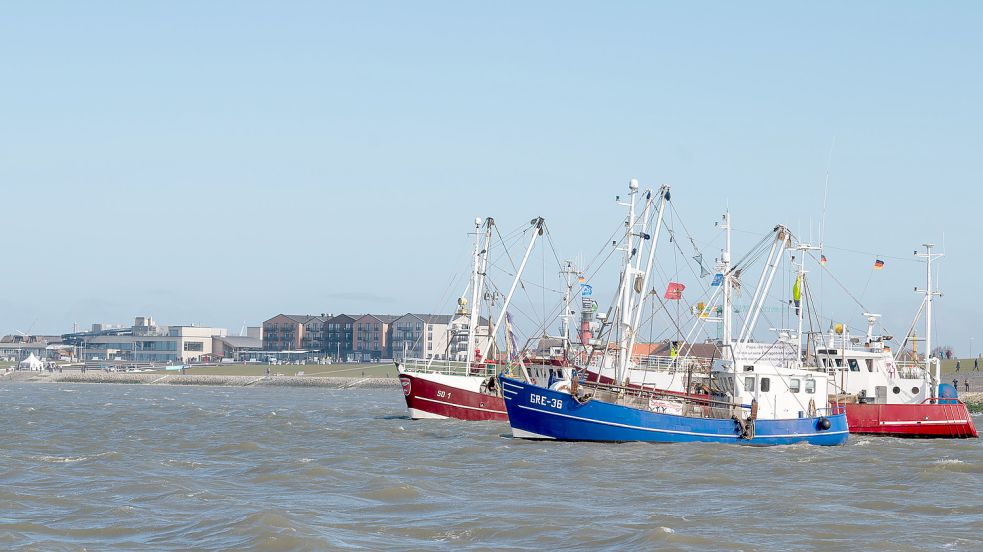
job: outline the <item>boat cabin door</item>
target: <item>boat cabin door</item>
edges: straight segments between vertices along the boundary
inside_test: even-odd
[[[887,404],[887,386],[875,386],[875,404]]]

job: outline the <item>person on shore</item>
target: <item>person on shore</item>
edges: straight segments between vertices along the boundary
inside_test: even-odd
[[[978,356],[975,360],[974,358],[974,371],[979,371],[979,358]]]
[[[959,360],[957,359],[955,370],[957,372],[961,371],[960,370],[960,367],[961,365]]]
[[[964,380],[964,384],[965,392],[968,393],[969,391],[969,380],[967,379]]]
[[[952,381],[953,385],[953,386],[957,391],[958,387],[958,380],[954,378]]]

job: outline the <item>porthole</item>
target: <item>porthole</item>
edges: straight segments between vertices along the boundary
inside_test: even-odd
[[[894,394],[899,394],[900,392],[900,387],[895,386],[892,390]]]
[[[915,386],[917,387],[912,387],[912,394],[916,394],[916,396],[919,392],[919,387]]]

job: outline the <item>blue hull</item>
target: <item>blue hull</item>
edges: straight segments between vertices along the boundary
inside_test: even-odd
[[[500,376],[507,411],[514,435],[519,437],[563,440],[620,442],[635,441],[670,443],[675,442],[705,442],[763,446],[803,443],[831,446],[846,444],[849,434],[846,415],[842,413],[825,417],[832,423],[828,430],[819,429],[819,417],[776,420],[756,420],[754,437],[750,439],[742,438],[735,421],[728,419],[698,418],[651,412],[594,400],[581,404],[567,393],[553,391],[517,380]]]

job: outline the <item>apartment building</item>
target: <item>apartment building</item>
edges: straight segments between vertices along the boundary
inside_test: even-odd
[[[469,329],[469,317],[465,315],[441,315],[408,313],[392,321],[392,350],[395,358],[435,358],[439,360],[467,360],[467,337]],[[487,319],[481,318],[476,333],[476,349],[485,353],[490,343],[488,323]]]
[[[339,362],[346,362],[354,360],[354,330],[355,316],[341,314],[327,319],[323,324],[324,330],[324,352]]]
[[[391,315],[377,315],[367,314],[354,319],[353,338],[353,358],[358,361],[377,361],[384,358],[389,359],[393,358],[393,354],[390,337],[390,324],[399,317]]]
[[[263,322],[262,342],[264,350],[269,351],[296,350],[321,350],[323,338],[322,334],[325,316],[279,314]],[[315,340],[313,336],[318,336]]]

